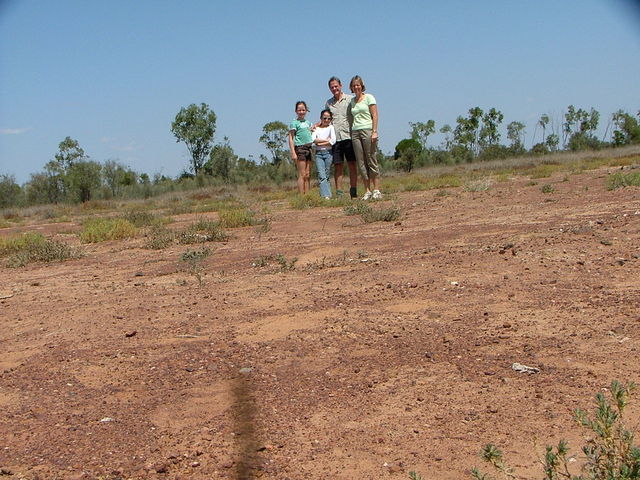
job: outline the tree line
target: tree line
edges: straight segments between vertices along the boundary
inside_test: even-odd
[[[87,202],[94,199],[145,198],[171,191],[187,190],[213,184],[278,184],[296,178],[296,169],[288,160],[287,140],[288,128],[284,122],[274,121],[264,124],[259,140],[270,155],[261,154],[258,162],[237,156],[226,136],[221,143],[214,143],[217,116],[206,103],[181,108],[170,125],[177,142],[184,143],[191,157],[188,167],[176,179],[157,174],[152,177],[145,173],[139,173],[115,160],[97,162],[87,156],[77,140],[67,137],[61,141],[53,159],[45,164],[43,171],[31,174],[29,180],[22,186],[16,183],[13,175],[0,174],[0,208],[46,204]],[[445,124],[439,130],[445,139],[438,145],[431,145],[428,140],[436,131],[436,121],[410,122],[409,136],[397,143],[393,156],[378,151],[381,168],[409,171],[417,167],[438,164],[449,164],[497,159],[523,155],[541,155],[562,150],[575,151],[627,145],[640,143],[640,111],[634,116],[621,110],[613,114],[602,140],[596,137],[601,114],[592,108],[588,111],[569,105],[561,122],[556,122],[547,114],[542,114],[535,126],[541,130],[541,139],[528,150],[524,147],[525,124],[514,120],[506,125],[507,144],[501,143],[501,129],[505,116],[495,108],[484,111],[479,107],[470,108],[466,116],[458,116],[454,126]]]
[[[497,159],[527,155],[542,155],[563,150],[570,151],[594,150],[640,143],[640,111],[634,116],[620,109],[613,114],[605,131],[603,139],[598,139],[596,132],[599,126],[600,114],[594,109],[586,110],[569,105],[563,116],[563,121],[555,123],[548,114],[542,114],[534,127],[541,130],[541,139],[528,150],[524,146],[525,124],[518,121],[512,121],[506,125],[507,144],[501,143],[500,129],[505,117],[499,110],[494,108],[484,111],[479,107],[469,108],[467,116],[457,116],[455,127],[445,123],[439,130],[445,140],[439,145],[433,146],[428,143],[428,139],[436,132],[436,124],[434,120],[423,122],[410,122],[409,136],[397,143],[393,157],[397,168],[410,172],[413,168],[427,165],[461,163]]]

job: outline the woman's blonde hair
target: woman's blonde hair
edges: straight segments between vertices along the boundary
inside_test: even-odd
[[[349,85],[352,92],[353,92],[353,88],[352,87],[354,82],[357,81],[359,82],[362,88],[362,92],[365,92],[366,88],[364,83],[362,79],[359,75],[355,75],[351,80]]]

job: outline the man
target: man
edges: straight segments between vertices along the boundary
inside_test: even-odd
[[[340,79],[334,76],[329,79],[328,84],[330,90],[333,95],[326,103],[326,108],[331,111],[333,118],[333,123],[336,135],[336,142],[333,147],[333,157],[336,192],[338,196],[343,195],[343,173],[344,161],[348,163],[350,182],[350,198],[357,198],[357,170],[356,159],[352,144],[350,132],[350,126],[348,118],[348,107],[353,96],[342,92],[342,85]]]

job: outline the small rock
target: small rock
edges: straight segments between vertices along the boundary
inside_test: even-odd
[[[532,367],[521,364],[516,362],[512,364],[512,369],[520,373],[534,374],[540,372],[540,369],[536,367]]]
[[[106,423],[113,422],[116,420],[113,418],[109,417],[105,417],[100,420],[101,423]]]
[[[239,370],[240,373],[245,375],[250,373],[254,370],[253,369],[252,367],[244,367]]]
[[[134,330],[133,331],[125,333],[125,337],[130,338],[136,335],[138,331]]]

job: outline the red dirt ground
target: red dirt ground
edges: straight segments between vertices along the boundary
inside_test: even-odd
[[[159,251],[143,249],[143,238],[85,246],[85,258],[15,269],[0,266],[0,352],[0,477],[10,479],[407,479],[412,469],[429,479],[465,479],[472,466],[483,467],[477,453],[486,442],[497,443],[524,478],[540,477],[536,457],[545,445],[566,437],[577,452],[585,434],[573,422],[571,412],[578,407],[591,410],[593,395],[615,379],[640,381],[640,188],[605,190],[608,168],[562,178],[564,174],[532,183],[520,176],[478,193],[449,188],[450,195],[439,195],[437,190],[399,194],[394,200],[403,214],[399,222],[367,224],[335,207],[298,211],[272,202],[272,229],[261,235],[252,227],[231,230],[233,237],[224,244],[210,244],[213,254],[205,260],[203,286],[178,258],[189,246],[175,246]],[[282,272],[274,259],[262,266],[258,259],[278,254],[298,259],[294,270]],[[514,361],[541,369],[537,374],[518,373],[511,368]],[[54,237],[77,244],[76,235],[59,233]],[[33,225],[49,234],[61,225]],[[556,192],[541,193],[542,183],[552,184]],[[638,421],[637,399],[629,414]]]

